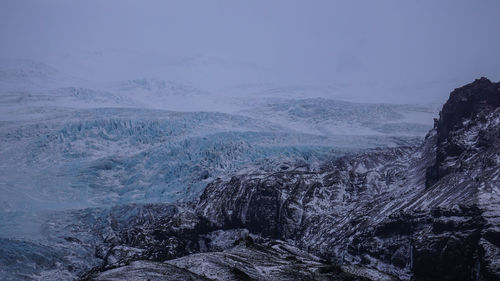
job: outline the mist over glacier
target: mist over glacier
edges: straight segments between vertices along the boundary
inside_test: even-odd
[[[495,51],[500,48],[500,40],[494,36],[498,22],[498,2],[488,0],[476,5],[467,1],[421,1],[417,3],[405,3],[394,1],[351,3],[343,1],[318,1],[311,3],[296,1],[256,1],[245,3],[223,0],[207,3],[192,1],[149,1],[141,4],[131,1],[79,1],[72,3],[54,0],[43,3],[36,1],[3,1],[0,13],[1,58],[19,58],[45,62],[65,73],[86,79],[107,81],[146,78],[155,78],[185,82],[199,88],[234,94],[233,88],[246,88],[255,93],[272,88],[314,88],[331,98],[340,98],[358,101],[403,103],[444,103],[450,89],[468,82],[473,77],[498,77],[499,59]],[[318,95],[307,91],[299,91],[301,97]]]

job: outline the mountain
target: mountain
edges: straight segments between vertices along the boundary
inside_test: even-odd
[[[450,280],[497,280],[500,276],[500,176],[500,84],[482,78],[452,92],[434,127],[420,146],[395,148],[345,157],[324,164],[316,169],[290,169],[274,172],[250,171],[225,179],[217,179],[207,186],[197,201],[182,205],[169,205],[170,211],[160,213],[156,219],[136,219],[133,223],[115,227],[113,235],[105,239],[98,250],[104,262],[85,277],[106,280],[127,276],[153,279],[180,271],[196,280],[211,278],[222,280],[292,280],[300,276],[305,280]]]

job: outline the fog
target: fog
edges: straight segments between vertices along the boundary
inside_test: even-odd
[[[452,89],[481,76],[500,81],[500,37],[498,33],[500,25],[500,1],[217,1],[18,1],[5,1],[0,2],[0,58],[27,58],[44,62],[72,75],[93,80],[114,80],[144,77],[158,77],[169,80],[180,80],[210,91],[237,95],[268,87],[316,89],[300,91],[299,96],[320,95],[335,98],[373,102],[442,103]]]

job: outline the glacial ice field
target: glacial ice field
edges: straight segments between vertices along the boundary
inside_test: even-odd
[[[102,208],[116,208],[130,204],[183,202],[196,198],[209,182],[249,169],[282,170],[303,165],[314,169],[323,161],[363,150],[416,144],[431,127],[438,108],[431,105],[409,105],[356,103],[320,97],[299,98],[285,98],[282,93],[288,88],[271,85],[267,90],[236,95],[226,91],[216,93],[183,82],[156,78],[140,78],[121,81],[97,82],[73,77],[45,64],[29,60],[10,60],[0,62],[0,276],[13,268],[24,267],[27,276],[34,279],[43,277],[42,271],[76,259],[82,262],[88,257],[88,267],[93,263],[87,250],[70,249],[64,240],[49,239],[46,227],[55,224],[74,224],[66,217],[75,212],[99,213]],[[67,231],[71,228],[60,227],[59,231]]]

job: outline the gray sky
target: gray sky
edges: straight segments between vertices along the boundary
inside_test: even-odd
[[[66,57],[66,67],[73,65],[77,74],[92,73],[110,77],[154,75],[148,71],[173,62],[178,57],[196,55],[220,59],[217,63],[235,68],[248,68],[240,76],[248,75],[251,82],[277,81],[283,85],[319,85],[333,88],[352,87],[342,95],[355,95],[362,90],[367,100],[430,101],[441,101],[452,89],[481,76],[486,76],[493,80],[500,80],[500,1],[435,1],[321,1],[317,0],[291,1],[266,0],[262,1],[193,1],[189,0],[173,1],[110,1],[43,1],[1,0],[0,5],[0,57],[24,57],[38,59],[57,65],[65,65],[57,58]],[[224,87],[226,75],[210,77],[220,87]],[[415,98],[421,93],[422,99]]]

